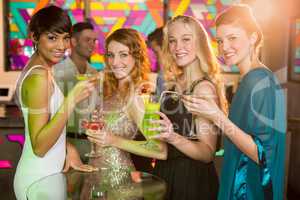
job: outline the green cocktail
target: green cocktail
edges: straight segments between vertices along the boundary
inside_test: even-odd
[[[90,74],[78,74],[77,76],[76,74],[76,79],[79,81],[83,81],[87,80],[91,77],[93,76]]]
[[[144,136],[148,139],[151,136],[153,136],[160,133],[157,131],[152,131],[147,129],[152,128],[159,127],[159,124],[153,124],[149,121],[154,120],[159,120],[160,118],[161,117],[157,114],[155,113],[158,112],[160,109],[160,105],[159,103],[155,103],[147,102],[145,105],[145,112],[143,120],[143,132]]]

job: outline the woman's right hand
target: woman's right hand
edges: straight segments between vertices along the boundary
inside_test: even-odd
[[[90,96],[93,90],[95,90],[96,84],[96,78],[95,78],[84,81],[79,81],[73,88],[69,93],[67,97],[70,102],[74,103],[74,105],[80,102]]]
[[[195,96],[197,97],[190,95],[183,95],[182,98],[184,105],[188,111],[195,115],[200,116],[214,122],[219,119],[218,117],[224,114],[222,112],[215,101],[215,99],[210,97],[204,96]]]
[[[86,132],[87,137],[88,135],[88,140],[102,147],[114,146],[119,138],[113,134],[106,131],[100,130],[95,130],[87,129]]]

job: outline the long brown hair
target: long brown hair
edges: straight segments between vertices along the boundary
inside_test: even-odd
[[[192,28],[193,32],[193,35],[195,39],[196,47],[196,56],[199,61],[199,67],[203,74],[213,82],[216,88],[221,110],[227,115],[228,108],[227,101],[225,96],[224,85],[223,81],[220,75],[220,67],[216,57],[211,46],[211,42],[208,35],[203,26],[199,21],[194,18],[190,16],[179,15],[174,18],[168,22],[164,28],[163,51],[164,58],[163,63],[165,75],[166,80],[170,81],[175,78],[175,79],[179,77],[183,72],[181,68],[176,65],[169,50],[169,28],[172,24],[176,22],[180,22]]]
[[[129,84],[133,83],[134,88],[140,83],[149,80],[147,76],[150,71],[150,63],[148,59],[147,52],[147,46],[144,40],[139,32],[133,29],[127,28],[122,28],[115,31],[106,38],[105,45],[106,52],[111,41],[115,41],[121,43],[129,48],[129,52],[135,60],[135,65],[133,70],[130,74],[131,83],[129,83],[124,94],[130,91]],[[104,70],[104,96],[107,97],[111,96],[115,92],[117,88],[118,81],[115,77],[108,63],[107,51],[104,57],[106,66]]]

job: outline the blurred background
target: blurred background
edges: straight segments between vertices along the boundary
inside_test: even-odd
[[[145,38],[156,28],[162,26],[171,17],[181,14],[190,15],[195,17],[202,22],[211,37],[213,46],[216,50],[214,19],[219,12],[230,5],[236,3],[244,3],[250,5],[263,30],[265,38],[264,45],[261,52],[261,60],[275,72],[285,90],[287,101],[288,118],[286,165],[286,199],[300,199],[300,185],[296,183],[300,178],[300,69],[300,0],[1,0],[0,9],[0,189],[1,199],[15,199],[13,192],[13,177],[21,152],[24,139],[23,132],[24,126],[22,117],[13,99],[15,90],[15,83],[21,71],[33,52],[33,47],[27,33],[27,25],[32,15],[39,9],[49,4],[57,5],[68,11],[73,23],[89,20],[94,25],[98,34],[97,46],[90,60],[93,67],[101,71],[104,66],[103,62],[104,44],[105,37],[111,32],[122,27],[131,27],[142,33]],[[225,79],[228,99],[231,100],[239,81],[239,74],[236,66],[222,66],[222,72]],[[153,72],[156,72],[156,60],[153,52],[149,49]],[[218,157],[216,161],[219,167],[222,162],[222,157]]]

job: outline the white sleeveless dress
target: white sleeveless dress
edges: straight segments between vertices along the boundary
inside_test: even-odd
[[[24,119],[25,127],[25,143],[23,148],[21,157],[18,163],[14,179],[14,188],[15,194],[18,200],[26,200],[26,192],[29,186],[34,182],[41,178],[52,174],[61,172],[63,168],[66,154],[66,134],[65,127],[57,141],[51,148],[43,157],[39,157],[34,154],[31,143],[28,126],[28,108],[23,105],[21,97],[21,90],[23,81],[30,73],[33,69],[38,67],[43,68],[43,66],[37,65],[28,70],[23,77],[19,82],[19,96],[20,106],[21,106]],[[53,78],[54,77],[50,77],[50,81],[52,82],[53,86],[53,93],[50,100],[50,113],[51,119],[57,111],[62,103],[64,98],[62,93]],[[51,187],[51,185],[48,186]]]

